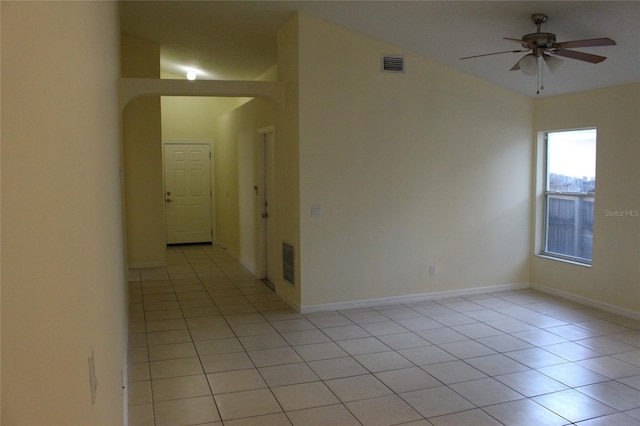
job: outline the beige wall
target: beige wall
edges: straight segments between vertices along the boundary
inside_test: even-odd
[[[640,166],[640,145],[637,138],[640,133],[640,83],[629,85],[537,100],[535,104],[535,138],[540,132],[590,127],[597,127],[597,177],[592,267],[586,267],[536,256],[541,250],[540,236],[542,221],[542,170],[540,166],[542,143],[538,148],[538,163],[533,166],[537,172],[537,186],[535,196],[537,217],[534,223],[537,238],[531,262],[531,282],[549,289],[572,295],[640,316],[640,216]],[[630,215],[616,216],[614,211],[630,211]]]
[[[126,365],[126,304],[120,192],[119,117],[117,93],[118,65],[118,12],[116,2],[2,2],[2,261],[2,425],[117,425],[123,423],[126,406],[123,402],[122,371]],[[95,403],[91,400],[88,359],[93,351],[98,384]]]
[[[477,287],[529,282],[532,99],[513,93],[437,63],[305,15],[299,15],[300,189],[301,304],[307,306],[444,291],[473,289]],[[380,72],[380,54],[405,54],[406,74],[392,74]],[[322,216],[311,217],[311,206],[322,206]],[[429,276],[429,266],[436,267],[436,275]]]
[[[161,98],[162,116],[162,138],[164,142],[208,142],[212,144],[212,186],[215,198],[213,203],[212,222],[214,229],[214,240],[228,248],[229,252],[253,272],[260,275],[261,267],[259,232],[259,217],[256,193],[253,188],[257,184],[259,129],[275,123],[276,111],[271,103],[258,99],[239,97],[232,98],[222,97],[181,97],[165,96]],[[276,79],[277,67],[274,66],[255,80],[260,81],[272,81]]]
[[[258,129],[274,124],[276,112],[267,102],[255,99],[216,119],[215,148],[216,185],[217,241],[227,248],[236,258],[254,273],[260,273],[259,232],[259,209],[258,196],[253,187],[259,184],[257,175],[260,138]]]
[[[163,96],[161,100],[162,116],[162,141],[192,140],[211,141],[215,132],[216,118],[234,109],[251,99],[249,98],[192,97],[183,97]]]
[[[125,189],[125,201],[127,261],[129,267],[144,267],[165,265],[165,236],[162,161],[161,107],[159,96],[136,98],[126,106],[123,112],[123,137]],[[121,59],[122,77],[159,78],[159,46],[123,33],[121,47]]]
[[[0,266],[0,367],[2,364],[2,335],[1,331],[2,305],[2,269]],[[1,118],[0,120],[0,188],[2,188],[2,165],[1,156],[2,148],[2,129]],[[2,417],[2,385],[1,387],[2,380],[1,367],[0,370],[0,424]],[[2,258],[2,218],[1,220],[2,213],[0,208],[0,261]],[[0,99],[2,99],[2,84],[0,84]],[[0,207],[2,204],[2,191],[0,191]],[[0,24],[2,19],[2,9],[0,6]],[[2,106],[0,101],[0,119],[2,116]],[[1,30],[0,32],[0,47],[2,44]],[[1,67],[0,68],[0,81],[2,80],[2,76]]]
[[[215,139],[223,130],[219,129],[221,117],[233,111],[252,100],[252,98],[241,97],[175,96],[164,96],[161,98],[162,136],[163,142],[206,142],[212,144],[212,189],[214,189],[214,197],[221,195],[216,191],[216,172]],[[227,245],[231,241],[238,240],[237,247],[240,247],[239,237],[229,237],[228,233],[223,235],[224,241],[218,241],[217,229],[216,200],[214,198],[212,212],[213,239]],[[277,67],[274,66],[258,77],[256,81],[275,81]],[[250,268],[255,267],[256,263],[253,254],[248,258],[238,250],[235,254]],[[241,228],[234,224],[231,217],[227,215],[222,226],[229,229],[234,229],[239,233]],[[257,123],[266,121],[260,118],[255,118],[253,112],[247,113],[245,109],[244,115],[250,114],[250,118],[246,118],[248,126]],[[249,248],[247,244],[243,244],[243,252],[252,254],[256,247]],[[221,166],[228,171],[220,177],[236,180],[239,177],[231,177],[226,166]],[[163,78],[183,79],[181,77],[167,74],[162,74]],[[232,134],[240,129],[226,129],[226,134]],[[219,187],[226,187],[227,183],[221,182]],[[247,111],[253,111],[253,107],[249,107]],[[226,209],[226,201],[222,209]],[[219,161],[226,161],[226,157]],[[252,244],[256,244],[249,238]]]
[[[301,260],[300,221],[300,168],[299,99],[299,48],[299,29],[300,23],[298,15],[294,15],[278,32],[278,67],[277,72],[278,80],[286,83],[286,96],[284,109],[280,112],[276,125],[276,136],[275,153],[277,165],[275,178],[277,187],[276,202],[278,219],[276,232],[279,243],[286,242],[294,246],[295,268],[295,285],[290,285],[279,273],[275,284],[277,293],[291,304],[299,307],[301,303]]]

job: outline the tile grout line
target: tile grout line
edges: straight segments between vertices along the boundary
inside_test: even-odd
[[[574,311],[575,306],[564,308],[565,314],[557,314],[559,317],[552,315],[556,312],[540,312],[533,309],[529,309],[528,305],[534,305],[546,303],[557,300],[546,297],[535,298],[530,293],[514,292],[503,294],[505,292],[498,292],[486,297],[499,299],[510,305],[505,309],[498,309],[478,304],[483,307],[477,310],[485,310],[506,315],[510,320],[521,321],[530,326],[532,331],[549,333],[559,337],[565,343],[573,343],[580,344],[580,341],[599,338],[602,337],[612,339],[611,337],[620,334],[636,333],[640,327],[633,328],[616,324],[621,327],[616,333],[606,332],[606,328],[615,329],[612,325],[617,323],[613,321],[608,321],[607,318],[614,318],[614,315],[593,312],[600,316],[590,315],[591,311],[587,309],[580,310],[578,305],[578,312]],[[520,339],[514,335],[524,332],[511,330],[507,331],[496,328],[489,324],[492,320],[477,319],[466,314],[473,311],[461,311],[450,308],[453,303],[439,303],[434,300],[433,305],[456,311],[450,315],[460,315],[469,319],[473,323],[465,324],[455,324],[449,325],[440,322],[435,318],[424,313],[416,309],[419,305],[399,305],[399,308],[406,308],[420,315],[420,319],[429,319],[437,322],[441,325],[435,330],[444,329],[452,330],[458,332],[454,327],[460,327],[465,325],[480,324],[490,327],[500,333],[495,336],[514,338],[532,347],[530,349],[542,350],[556,357],[564,358],[565,362],[558,364],[550,364],[550,366],[557,365],[577,365],[580,360],[572,361],[560,356],[547,351],[545,347],[553,345],[554,343],[545,344],[543,340],[533,343]],[[302,363],[317,375],[315,371],[308,362],[296,348],[296,346],[305,346],[312,343],[294,345],[287,337],[281,329],[276,328],[275,322],[287,320],[280,319],[276,316],[267,314],[269,311],[262,310],[266,307],[253,303],[230,276],[222,270],[208,252],[207,257],[216,265],[233,285],[235,289],[240,292],[245,300],[264,321],[275,329],[277,335],[286,342],[288,350],[290,349],[302,359]],[[283,414],[292,422],[291,418],[273,392],[273,387],[269,385],[260,369],[249,354],[251,352],[241,340],[234,328],[229,321],[229,317],[234,315],[222,311],[216,302],[210,288],[205,285],[200,276],[195,270],[192,263],[188,263],[192,268],[193,272],[197,278],[200,286],[207,294],[212,303],[218,310],[221,317],[229,328],[251,362],[253,367],[257,371],[278,404]],[[585,329],[588,333],[593,333],[593,336],[585,339],[571,339],[555,333],[561,331],[558,329],[554,330],[550,330],[554,326],[539,326],[540,322],[545,320],[545,317],[552,318],[564,324],[555,326],[557,327],[568,326],[569,325],[582,328],[579,324],[587,325],[586,323],[592,322],[592,326],[600,326],[602,331],[596,331],[586,328]],[[429,374],[422,366],[417,364],[397,349],[388,345],[381,337],[387,334],[373,334],[361,326],[368,323],[358,323],[351,320],[344,312],[350,312],[354,313],[359,310],[346,310],[344,311],[332,311],[340,315],[351,322],[375,341],[388,347],[387,352],[391,352],[395,353],[415,367]],[[556,379],[539,371],[539,369],[545,367],[535,367],[523,363],[518,359],[512,358],[509,353],[520,351],[522,349],[510,350],[499,350],[483,344],[479,339],[485,338],[491,336],[485,336],[479,337],[461,333],[466,339],[459,342],[472,342],[487,347],[495,355],[500,355],[505,356],[517,363],[522,364],[529,371],[538,372],[551,380],[557,381]],[[167,269],[167,272],[173,293],[177,302],[184,322],[197,355],[199,362],[208,384],[211,394],[215,401],[215,395],[211,383],[208,379],[200,353],[195,343],[192,332],[184,312],[184,308],[179,299],[176,291],[176,287]],[[151,375],[150,344],[146,327],[147,319],[147,314],[142,274],[140,274],[140,289],[143,318],[145,326],[145,347],[147,351],[148,369],[150,381],[152,381]],[[524,400],[533,402],[538,406],[553,413],[552,409],[545,407],[533,398],[554,393],[555,391],[530,397],[520,393],[517,389],[496,379],[498,377],[513,373],[499,374],[488,374],[481,370],[486,377],[492,379],[521,396],[518,400]],[[492,355],[486,355],[460,358],[459,356],[441,347],[441,343],[436,343],[418,334],[421,330],[406,329],[406,332],[423,339],[431,346],[433,346],[451,355],[455,360],[460,361],[472,368],[476,368],[466,360]],[[313,325],[313,330],[318,331],[332,343],[344,350],[344,348],[340,345],[339,341],[359,339],[354,337],[349,339],[336,340],[325,332],[325,329],[335,327],[326,327],[322,328],[315,324],[312,317],[300,314],[300,319],[304,319]],[[377,322],[389,322],[395,326],[399,326],[404,329],[405,327],[395,319],[385,314],[384,311],[389,309],[382,309],[382,307],[372,307],[368,308],[364,308],[360,311],[367,311],[376,312],[385,319]],[[440,386],[444,386],[459,395],[464,399],[468,401],[475,407],[495,419],[485,408],[505,403],[499,402],[491,405],[483,406],[479,406],[466,398],[441,380],[436,377],[433,378],[440,383]],[[355,413],[348,408],[347,403],[342,401],[334,391],[327,384],[327,379],[318,376],[318,382],[322,383],[348,412],[349,412],[360,422]],[[377,378],[376,373],[366,367],[367,366],[357,359],[355,354],[345,351],[347,356],[367,371],[367,374]],[[536,313],[525,320],[517,318],[517,313],[522,312],[522,308]],[[400,394],[404,392],[397,393],[388,387],[387,383],[382,383],[392,394],[398,397],[415,410],[417,409],[412,406]],[[597,358],[612,357],[618,359],[614,356],[626,352],[622,351],[609,354],[601,353]],[[603,376],[607,379],[602,383],[611,382],[618,383],[624,385],[619,379]],[[582,393],[578,388],[586,385],[580,385],[572,386],[564,384],[568,389]],[[638,345],[629,344],[617,339],[613,339],[622,343],[635,350],[640,350]],[[465,303],[475,303],[474,300],[459,298]],[[216,407],[219,417],[222,418],[219,407],[216,402]],[[572,319],[571,320],[566,319],[572,316],[575,318],[582,316],[581,320]],[[624,413],[624,410],[618,410],[612,407],[617,413]],[[597,351],[587,346],[582,345],[588,350]],[[458,383],[466,383],[470,381],[466,380]],[[398,369],[382,370],[385,371],[393,371]],[[600,321],[605,322],[596,324],[595,321]],[[561,416],[561,413],[555,413],[556,415]],[[153,385],[151,390],[153,398]],[[306,330],[294,330],[293,332]],[[628,364],[621,360],[622,364]],[[503,299],[502,295],[508,296]],[[628,324],[634,324],[630,322],[625,322]],[[435,317],[442,316],[436,314]],[[630,368],[634,364],[629,364]],[[390,333],[390,335],[399,333]],[[626,340],[632,340],[630,337]],[[152,403],[155,408],[155,402]],[[602,404],[608,405],[602,401]],[[558,308],[558,312],[562,309]],[[561,319],[564,315],[565,319]],[[528,301],[521,301],[531,299]]]

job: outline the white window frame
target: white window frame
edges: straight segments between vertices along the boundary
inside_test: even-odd
[[[589,130],[595,130],[597,133],[597,128],[583,128],[581,129],[573,129],[554,131],[546,131],[543,135],[544,139],[543,154],[542,158],[544,163],[542,168],[543,174],[542,184],[543,202],[542,234],[540,255],[546,257],[557,260],[566,261],[582,265],[589,266],[592,264],[593,252],[591,254],[591,258],[587,258],[561,253],[554,252],[548,249],[549,245],[549,211],[551,198],[570,199],[575,200],[574,217],[575,230],[573,236],[574,240],[573,244],[579,244],[580,233],[578,232],[581,212],[580,206],[585,202],[592,202],[595,210],[595,188],[593,192],[579,192],[569,191],[565,192],[555,191],[550,191],[548,182],[549,176],[548,166],[549,160],[549,144],[548,140],[549,134],[567,132]],[[596,137],[596,150],[597,148],[597,135]]]

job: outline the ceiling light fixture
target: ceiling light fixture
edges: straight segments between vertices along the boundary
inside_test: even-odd
[[[196,79],[197,77],[197,73],[195,71],[191,70],[186,73],[186,75],[187,79],[192,81]]]
[[[512,70],[517,69],[521,70],[526,75],[538,77],[538,87],[537,94],[544,89],[543,85],[544,73],[544,64],[546,64],[551,71],[554,72],[559,68],[562,63],[562,60],[550,55],[544,53],[543,49],[538,49],[537,53],[531,53],[526,55],[518,61]]]
[[[536,54],[527,54],[520,60],[518,64],[521,70],[524,74],[532,76],[536,75],[538,67],[537,58]]]

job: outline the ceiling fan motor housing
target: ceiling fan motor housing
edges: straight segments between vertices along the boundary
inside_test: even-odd
[[[526,43],[527,47],[534,48],[540,48],[544,49],[548,48],[552,48],[556,40],[556,35],[552,33],[541,32],[541,25],[548,20],[548,16],[544,14],[539,13],[531,14],[531,21],[535,24],[537,28],[536,33],[528,34],[522,37],[523,44]]]
[[[556,35],[552,33],[537,32],[535,33],[528,34],[522,37],[522,41],[528,46],[540,48],[552,48],[556,40]]]

